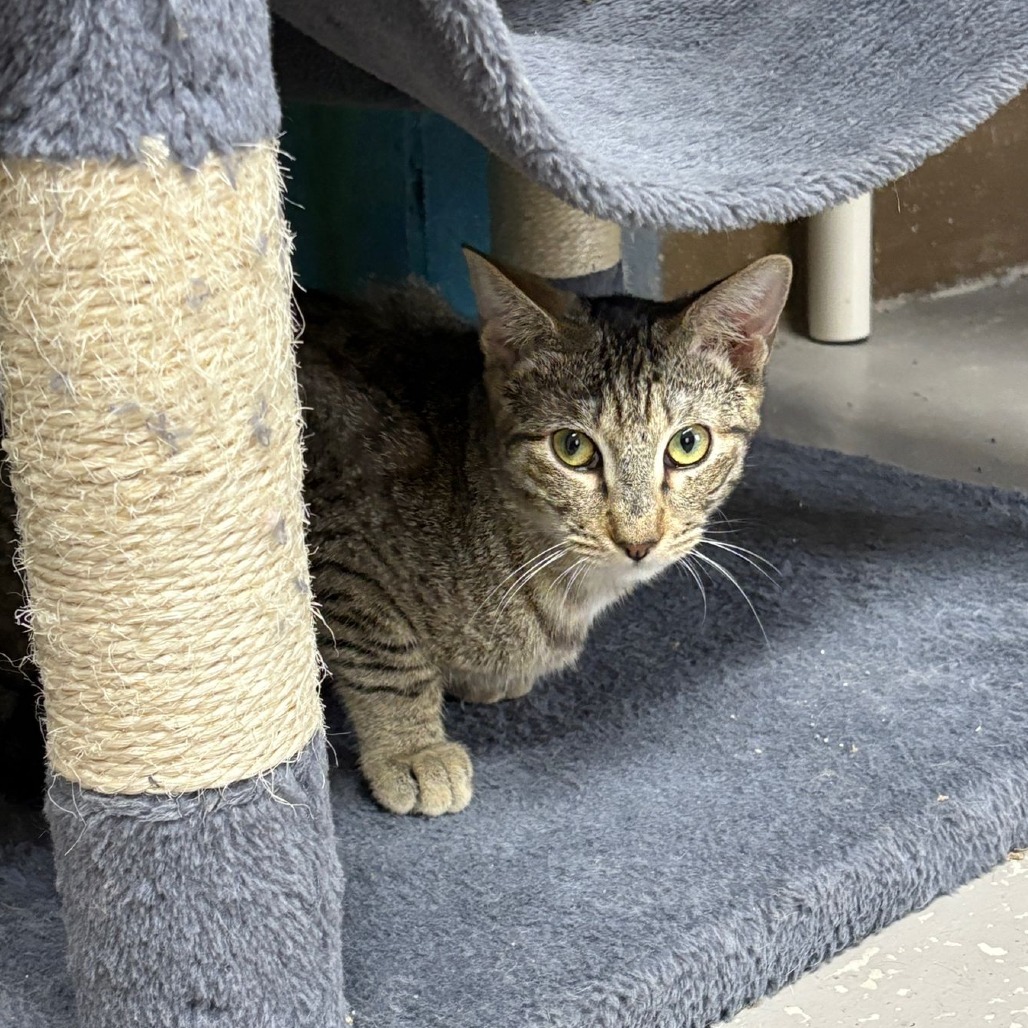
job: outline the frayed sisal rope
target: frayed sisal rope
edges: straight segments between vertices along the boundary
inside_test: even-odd
[[[0,343],[7,450],[16,497],[35,658],[43,676],[50,766],[65,778],[102,793],[182,792],[223,786],[261,773],[298,754],[322,724],[302,502],[301,419],[297,393],[290,310],[290,238],[281,213],[281,183],[275,147],[259,144],[187,172],[171,162],[161,143],[147,139],[140,165],[79,161],[65,167],[25,158],[0,162]]]
[[[489,183],[491,226],[491,251],[494,256],[524,270],[555,279],[573,278],[608,269],[617,264],[621,256],[621,230],[617,225],[586,214],[566,204],[551,193],[497,158],[491,156],[489,164]]]

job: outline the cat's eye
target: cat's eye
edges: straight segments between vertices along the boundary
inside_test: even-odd
[[[555,454],[561,462],[571,468],[582,471],[595,469],[600,463],[599,452],[594,442],[586,434],[570,429],[563,429],[554,433],[551,438],[551,444]]]
[[[665,451],[665,462],[668,467],[679,468],[695,465],[704,459],[710,450],[711,442],[711,435],[709,430],[699,425],[691,425],[678,431],[671,439]]]

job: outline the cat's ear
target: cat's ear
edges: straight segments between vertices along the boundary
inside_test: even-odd
[[[721,350],[745,380],[755,382],[761,379],[788,294],[792,275],[792,262],[783,255],[771,255],[756,261],[699,296],[684,312],[683,324],[687,329],[693,347],[702,350]]]
[[[556,335],[558,322],[569,313],[576,301],[574,295],[558,289],[540,277],[508,267],[468,247],[463,248],[481,322],[480,339],[487,363],[509,368],[537,341]]]

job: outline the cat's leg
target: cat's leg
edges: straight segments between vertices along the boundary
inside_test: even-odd
[[[431,816],[461,811],[470,801],[472,793],[472,762],[464,747],[446,738],[442,718],[443,681],[415,647],[377,644],[369,639],[356,645],[339,639],[323,649],[338,692],[357,736],[360,767],[375,799],[385,808],[397,814],[418,813]]]
[[[320,634],[320,649],[333,678],[334,690],[344,705],[357,738],[360,768],[376,800],[385,808],[397,814],[419,813],[431,816],[461,811],[470,801],[472,793],[472,763],[465,748],[446,738],[442,717],[443,688],[441,674],[419,645],[417,631],[406,613],[402,600],[380,582],[384,570],[349,566],[358,562],[335,539],[327,538],[315,566],[315,591],[322,606],[323,630]]]
[[[446,681],[446,693],[465,702],[490,704],[523,697],[531,691],[535,681],[535,675],[526,675],[503,679],[489,673],[461,672],[448,675]]]

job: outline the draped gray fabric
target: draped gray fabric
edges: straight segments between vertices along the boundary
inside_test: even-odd
[[[1028,83],[1028,21],[1023,0],[763,0],[292,0],[272,0],[272,10],[309,40],[288,32],[276,66],[283,94],[347,102],[402,103],[404,95],[451,118],[492,150],[577,207],[622,223],[700,230],[725,229],[806,215],[895,179],[975,126]],[[330,71],[333,53],[354,67]]]

